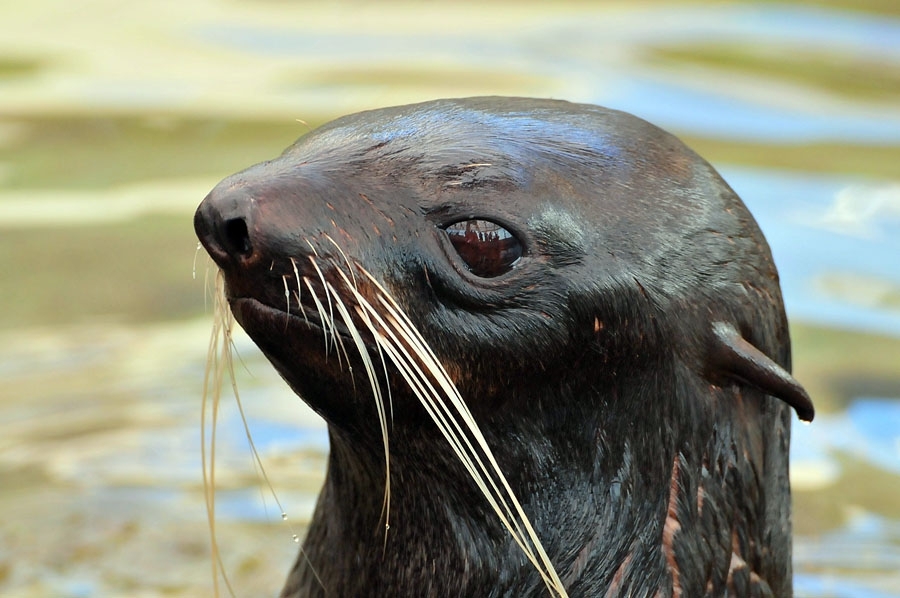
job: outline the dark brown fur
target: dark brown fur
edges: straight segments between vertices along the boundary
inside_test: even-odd
[[[317,259],[326,281],[339,286],[338,270],[367,269],[396,298],[441,360],[472,411],[571,596],[787,596],[791,595],[791,511],[788,462],[791,411],[784,399],[810,420],[812,405],[789,375],[790,346],[777,275],[766,241],[742,202],[710,166],[671,135],[633,116],[593,106],[515,98],[472,98],[397,107],[344,117],[302,138],[281,156],[230,177],[218,185],[199,208],[194,222],[202,243],[224,272],[234,315],[297,393],[327,419],[332,443],[328,473],[300,558],[287,581],[283,596],[536,596],[548,593],[389,361],[381,380],[392,391],[390,531],[385,539],[381,509],[385,470],[373,399],[357,357],[326,357],[321,323],[308,303],[305,317],[285,306],[284,285],[301,286],[294,273],[317,280],[308,263]],[[467,271],[447,240],[444,226],[471,217],[497,222],[520,238],[525,253],[511,273],[482,279]],[[357,273],[361,294],[375,297],[374,286]]]

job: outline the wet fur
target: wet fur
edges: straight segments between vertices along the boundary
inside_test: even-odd
[[[479,98],[400,107],[345,117],[303,138],[280,157],[226,179],[210,194],[195,221],[201,240],[224,272],[233,314],[298,394],[327,419],[331,444],[328,473],[301,556],[288,578],[283,596],[445,596],[544,596],[552,587],[502,524],[422,406],[419,397],[363,315],[361,297],[386,314],[383,301],[394,302],[422,338],[469,409],[540,541],[569,596],[791,595],[791,535],[788,460],[790,409],[764,377],[738,376],[719,359],[714,324],[722,323],[770,359],[776,373],[790,368],[790,346],[775,268],[764,239],[744,205],[708,164],[667,133],[628,115],[591,106],[511,98]],[[465,216],[493,219],[520,235],[528,253],[517,269],[496,280],[476,280],[455,259],[439,227]],[[351,322],[329,327],[326,305],[343,300]],[[381,427],[376,388],[390,390],[389,423]],[[364,335],[363,352],[348,350],[350,324]],[[242,221],[247,236],[232,235],[225,223]],[[412,359],[439,386],[420,356]],[[385,480],[390,480],[390,500],[386,510]],[[385,461],[385,428],[389,437],[389,461]]]

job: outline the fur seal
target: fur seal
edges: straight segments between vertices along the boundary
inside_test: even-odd
[[[711,166],[669,133],[624,112],[560,101],[490,97],[441,100],[347,115],[304,136],[279,157],[226,178],[203,200],[193,220],[200,241],[223,273],[230,310],[295,392],[327,420],[331,445],[327,475],[301,554],[284,587],[282,596],[791,596],[791,511],[788,463],[791,406],[804,421],[814,416],[811,400],[790,374],[790,344],[777,273],[766,242],[747,208]]]

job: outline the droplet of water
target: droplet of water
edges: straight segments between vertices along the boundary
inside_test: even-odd
[[[299,543],[299,538],[297,534],[295,534],[292,536],[292,540],[296,543]]]
[[[281,515],[282,520],[286,521],[288,518],[286,512],[282,512]]]

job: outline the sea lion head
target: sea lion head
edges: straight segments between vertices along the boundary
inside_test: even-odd
[[[748,210],[717,173],[673,136],[628,114],[597,107],[550,101],[487,98],[442,101],[361,113],[340,119],[304,137],[278,157],[227,178],[212,191],[196,213],[195,222],[202,241],[225,275],[235,315],[301,396],[326,412],[329,408],[304,386],[332,371],[331,384],[345,378],[336,355],[326,367],[321,332],[307,320],[318,312],[298,274],[322,294],[321,284],[344,287],[338,269],[355,278],[352,264],[362,265],[410,315],[419,330],[461,386],[503,395],[509,382],[548,378],[546,372],[591,358],[612,374],[652,359],[660,352],[682,353],[705,362],[712,322],[728,322],[778,363],[788,366],[789,352],[776,270],[766,243]],[[320,265],[322,277],[310,271],[310,257]],[[367,289],[371,283],[363,278],[356,283]]]
[[[472,98],[437,101],[365,112],[341,118],[303,137],[280,156],[222,180],[198,208],[194,222],[201,242],[223,272],[232,312],[292,388],[327,420],[333,433],[359,444],[380,442],[375,394],[389,395],[393,434],[414,446],[428,419],[412,368],[434,377],[436,367],[457,390],[490,443],[500,446],[499,464],[522,470],[508,472],[517,491],[533,486],[542,458],[559,471],[573,468],[634,511],[622,520],[655,526],[663,555],[657,581],[667,575],[673,588],[691,587],[678,559],[696,547],[671,528],[712,534],[697,502],[737,520],[745,518],[743,500],[727,499],[735,450],[744,452],[756,488],[785,488],[790,404],[804,420],[813,418],[810,400],[789,374],[790,347],[776,269],[764,237],[742,202],[711,166],[673,136],[634,116],[600,107],[522,98]],[[764,497],[762,531],[787,551],[787,562],[772,563],[744,532],[723,531],[724,571],[710,576],[711,588],[731,582],[731,552],[782,587],[790,573],[789,498]],[[623,558],[639,554],[642,534],[632,533],[606,552],[620,556],[589,575],[585,557],[558,556],[564,582],[625,587]],[[597,515],[607,523],[616,519],[607,499]],[[645,518],[634,505],[641,491],[648,493]],[[547,495],[527,501],[539,518]],[[564,533],[559,548],[575,537]]]

